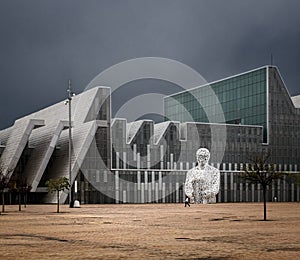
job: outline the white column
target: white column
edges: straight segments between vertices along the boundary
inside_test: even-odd
[[[170,169],[173,169],[173,161],[174,163],[173,158],[173,153],[171,153],[170,156]]]
[[[140,153],[137,153],[137,169],[138,169],[142,168],[140,166]]]
[[[165,200],[166,194],[166,187],[165,183],[163,183],[162,188],[162,202],[164,203],[167,201]]]
[[[150,146],[148,143],[147,148],[147,168],[150,169],[151,167],[151,161],[150,154],[151,156],[150,150]]]
[[[96,179],[96,183],[99,183],[100,181],[100,171],[98,170],[96,170],[96,177],[95,175]]]
[[[116,152],[116,168],[119,169],[119,163],[120,159],[119,152]]]
[[[152,202],[152,194],[151,187],[151,183],[149,183],[148,186],[148,202]]]
[[[244,164],[240,163],[240,168],[241,172],[243,169],[243,165]],[[246,165],[246,167],[247,167],[247,166]]]
[[[134,183],[134,190],[133,195],[134,193],[133,203],[139,203],[138,198],[138,194],[137,183]]]
[[[176,182],[176,203],[180,202],[179,201],[179,184],[180,183]]]
[[[163,145],[160,145],[160,161],[163,161],[164,156],[164,152]]]
[[[189,162],[186,162],[186,170],[187,170],[191,169],[189,167]]]
[[[116,203],[119,203],[119,198],[120,200],[119,195],[119,171],[116,171],[115,174],[115,193]]]
[[[159,190],[162,190],[162,173],[163,172],[159,171]]]
[[[141,183],[141,203],[145,203],[145,184],[143,183]]]
[[[163,161],[164,157],[164,152],[163,145],[160,145],[160,168],[163,169],[164,169],[164,165]]]
[[[123,169],[126,169],[127,167],[127,163],[126,152],[123,152]]]
[[[107,183],[108,182],[108,178],[107,180],[108,177],[108,174],[106,170],[104,170],[104,183]]]
[[[135,144],[133,144],[133,160],[136,161],[137,159],[137,145]]]
[[[152,171],[151,176],[151,180],[152,190],[156,189],[155,188],[155,175],[154,171]]]
[[[141,172],[139,171],[137,171],[137,189],[140,190],[141,188]]]
[[[228,189],[227,186],[228,188],[227,184],[228,186],[227,179],[227,172],[224,172],[224,202],[227,202],[227,195]]]

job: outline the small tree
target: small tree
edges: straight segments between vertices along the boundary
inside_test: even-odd
[[[48,179],[50,180],[46,181],[46,185],[48,189],[49,192],[57,192],[57,213],[59,213],[59,192],[65,190],[65,189],[69,189],[70,185],[68,179],[69,178],[64,177],[60,177],[55,179]]]
[[[288,173],[287,176],[287,180],[289,183],[293,183],[297,186],[295,187],[300,187],[300,172],[295,172],[291,173]]]
[[[266,195],[268,186],[271,185],[274,180],[282,179],[284,177],[285,173],[276,171],[274,165],[275,164],[268,164],[267,161],[269,156],[257,156],[252,159],[250,159],[251,162],[249,166],[244,165],[243,170],[243,177],[251,183],[256,184],[260,184],[262,187],[263,191],[264,213],[264,221],[266,221],[266,205],[267,199]]]

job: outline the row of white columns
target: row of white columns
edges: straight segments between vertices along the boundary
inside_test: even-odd
[[[166,197],[172,193],[174,193],[171,202],[178,203],[183,202],[185,197],[184,190],[184,182],[178,181],[178,177],[182,179],[183,172],[168,172],[167,174],[174,177],[173,181],[168,178],[168,183],[163,182],[163,171],[137,171],[137,183],[130,182],[119,178],[119,171],[115,171],[115,195],[116,201],[120,201],[124,203],[135,203],[166,202]],[[244,201],[251,202],[260,202],[263,200],[262,193],[262,188],[259,183],[256,190],[254,184],[246,183],[238,183],[234,182],[234,176],[241,173],[239,172],[222,172],[224,183],[223,187],[220,187],[220,191],[218,195],[218,202],[240,202]],[[292,201],[300,201],[300,189],[293,184],[291,184],[290,197],[287,197],[287,182],[278,180],[277,183],[277,190],[274,183],[267,189],[271,189],[272,199],[277,197],[277,201],[287,201],[288,199]],[[155,174],[158,174],[158,179],[155,181]],[[141,181],[143,173],[144,177],[144,182]]]
[[[169,170],[189,170],[192,165],[194,167],[195,163],[190,164],[189,162],[174,162],[174,154],[171,153],[168,161],[165,169],[164,165],[164,160],[165,150],[162,144],[160,147],[160,168]],[[235,171],[239,171],[243,169],[243,164],[233,163],[222,163],[222,165],[219,163],[211,163],[211,165],[221,170]],[[123,161],[123,165],[122,169],[127,169],[127,152],[123,152],[121,157],[120,152],[116,152],[116,169],[120,169],[120,160]],[[298,171],[298,165],[286,164],[275,164],[276,169],[279,171]],[[136,143],[133,146],[133,160],[137,162],[136,166],[137,170],[141,168],[141,162],[140,153],[137,153]],[[147,164],[147,169],[150,169],[152,165],[151,166],[150,149],[150,145],[147,145],[147,156],[146,160]],[[245,165],[248,166],[248,164]]]

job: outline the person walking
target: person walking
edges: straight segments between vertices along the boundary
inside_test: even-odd
[[[186,197],[185,202],[185,207],[188,205],[190,208],[190,201],[189,197]]]

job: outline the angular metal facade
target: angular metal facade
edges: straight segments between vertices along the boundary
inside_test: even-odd
[[[1,144],[4,148],[1,157],[1,164],[5,173],[10,173],[11,180],[15,181],[21,178],[26,180],[27,184],[32,186],[32,191],[37,194],[36,202],[54,202],[56,199],[54,195],[46,192],[45,183],[48,179],[63,176],[69,178],[68,171],[68,110],[63,101],[54,105],[20,119],[16,120],[15,124],[7,130],[0,131],[0,136]],[[76,177],[99,126],[103,126],[109,130],[110,120],[110,88],[95,88],[74,97],[72,101],[72,140],[71,169],[72,176],[71,183],[72,185]],[[59,196],[62,202],[66,201],[67,193],[63,192]]]

